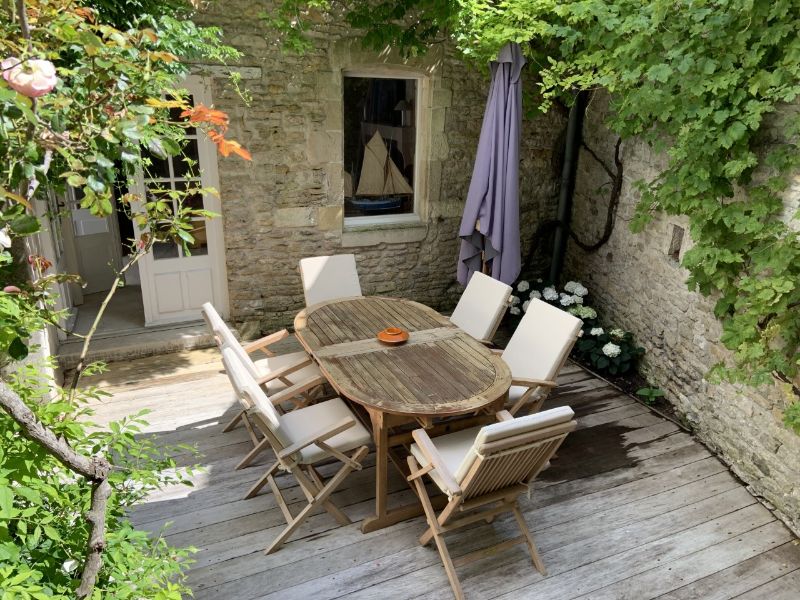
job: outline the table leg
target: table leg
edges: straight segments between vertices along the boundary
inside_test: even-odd
[[[369,411],[376,451],[376,515],[364,518],[361,528],[363,534],[378,530],[423,514],[423,506],[418,502],[391,509],[388,508],[388,462],[391,454],[394,463],[402,465],[403,461],[394,455],[389,444],[389,426],[387,414],[371,410]],[[443,506],[448,499],[443,496],[434,498],[434,502],[437,507]],[[407,475],[407,467],[403,469],[400,465],[401,474]]]

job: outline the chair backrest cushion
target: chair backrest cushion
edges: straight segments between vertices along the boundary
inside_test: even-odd
[[[583,322],[576,316],[537,299],[533,299],[501,356],[511,370],[512,376],[553,381],[577,339]]]
[[[242,404],[247,407],[254,407],[265,417],[264,421],[283,443],[287,443],[280,431],[281,425],[280,416],[263,390],[242,365],[232,348],[226,346],[222,351],[224,366],[236,393],[242,400]]]
[[[253,379],[259,379],[262,375],[262,373],[236,338],[232,331],[225,323],[210,303],[203,304],[203,315],[211,325],[215,334],[221,345],[221,349],[230,348],[238,359],[242,365]]]
[[[454,475],[456,481],[460,483],[468,473],[476,458],[483,453],[481,448],[487,444],[541,430],[557,425],[570,422],[574,418],[574,413],[570,407],[564,406],[533,414],[484,426],[480,429],[470,450],[465,456]]]
[[[498,324],[505,312],[512,290],[510,286],[480,272],[475,271],[472,276],[457,305],[450,318],[451,322],[473,337],[480,340],[489,340],[495,332]]]
[[[223,319],[221,317],[215,308],[210,302],[207,302],[202,305],[201,311],[202,316],[215,339],[215,341],[220,348],[221,349],[223,343],[217,332],[221,326],[225,326]]]
[[[300,259],[300,265],[301,277],[307,306],[334,299],[362,295],[354,254],[322,256]]]

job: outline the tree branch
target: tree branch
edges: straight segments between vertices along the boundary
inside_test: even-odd
[[[4,382],[0,380],[0,406],[20,427],[23,436],[42,447],[67,468],[91,481],[93,487],[90,511],[86,515],[86,519],[90,526],[90,534],[87,543],[87,556],[82,574],[80,585],[76,593],[78,598],[86,598],[92,593],[102,562],[102,553],[105,547],[105,527],[107,502],[112,490],[108,481],[111,465],[104,457],[87,457],[75,451],[63,437],[59,438],[51,429],[42,423],[18,395]]]
[[[589,153],[601,166],[611,178],[612,188],[610,193],[609,202],[603,233],[599,240],[594,243],[590,244],[584,242],[578,238],[574,231],[570,231],[570,236],[577,245],[586,252],[595,252],[609,241],[613,231],[620,199],[623,180],[623,164],[620,158],[620,151],[622,139],[620,136],[615,145],[614,160],[616,172],[608,165],[583,141],[583,146]]]

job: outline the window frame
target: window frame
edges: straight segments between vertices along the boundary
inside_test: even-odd
[[[384,66],[351,68],[343,69],[341,75],[340,98],[342,109],[342,128],[344,124],[344,78],[403,79],[415,81],[414,114],[415,139],[414,153],[413,210],[409,213],[403,213],[347,217],[343,215],[343,229],[347,231],[381,226],[418,225],[422,223],[422,208],[425,204],[427,189],[422,177],[424,164],[430,157],[430,135],[424,135],[422,130],[428,119],[422,119],[424,113],[427,118],[427,107],[424,103],[424,89],[428,84],[428,76],[422,72],[385,65]],[[342,178],[344,175],[344,133],[341,137],[342,157]],[[423,140],[428,140],[427,146],[423,147]],[[341,204],[344,208],[344,197]]]

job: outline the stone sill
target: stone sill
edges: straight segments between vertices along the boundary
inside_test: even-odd
[[[342,233],[342,248],[354,247],[373,246],[383,243],[394,244],[418,242],[424,240],[427,234],[427,227],[417,218],[413,220],[395,222],[354,224],[345,224]]]

